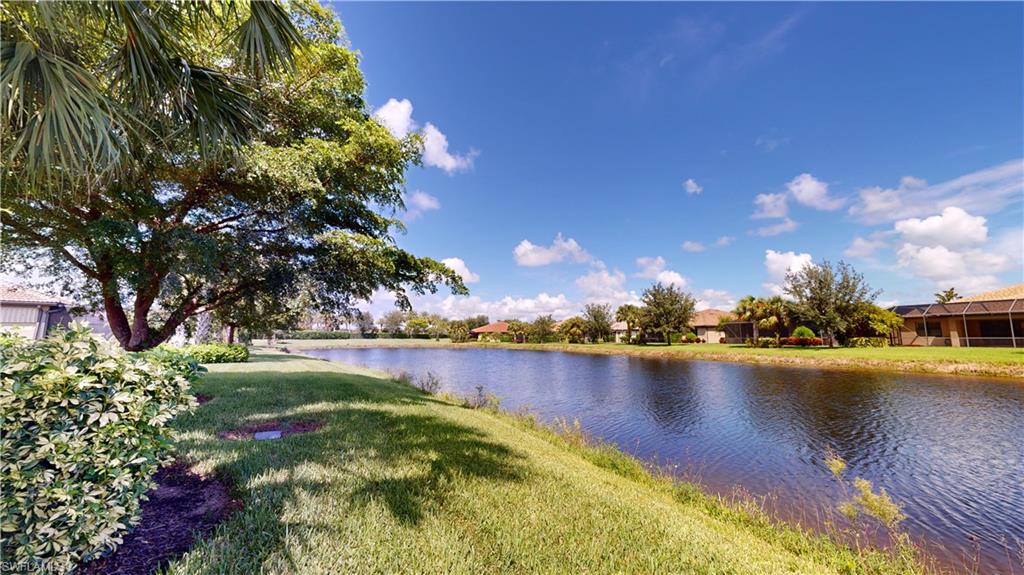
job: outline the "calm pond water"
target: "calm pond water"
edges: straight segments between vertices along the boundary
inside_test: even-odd
[[[528,408],[547,421],[556,417],[579,418],[586,431],[644,459],[675,467],[717,493],[730,493],[736,485],[753,494],[774,496],[776,511],[812,526],[844,497],[824,465],[825,450],[832,449],[849,463],[848,474],[871,480],[904,506],[906,528],[946,565],[976,567],[978,573],[1024,573],[1024,391],[1024,385],[1010,381],[779,367],[709,362],[494,349],[367,349],[318,350],[307,353],[336,361],[421,374],[430,371],[441,377],[444,390],[474,396],[478,384],[501,397],[504,409]]]

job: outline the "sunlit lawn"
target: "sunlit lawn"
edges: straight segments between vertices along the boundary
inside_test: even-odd
[[[879,554],[860,556],[821,539],[778,528],[722,505],[690,488],[650,477],[636,461],[615,451],[575,445],[523,419],[445,402],[362,369],[292,355],[257,353],[251,363],[212,366],[196,390],[214,397],[180,422],[183,454],[203,469],[231,482],[243,507],[216,532],[168,569],[174,573],[478,573],[539,572],[814,573],[903,572]],[[318,420],[325,425],[315,432],[267,442],[221,440],[216,433],[269,418]]]

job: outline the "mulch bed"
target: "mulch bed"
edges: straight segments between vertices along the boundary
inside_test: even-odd
[[[191,471],[186,463],[177,462],[161,470],[154,477],[157,487],[148,492],[149,501],[143,501],[141,521],[125,536],[124,541],[111,555],[82,565],[76,572],[83,575],[149,575],[163,565],[187,552],[196,540],[206,536],[233,511],[240,508],[240,503],[231,498],[224,484],[214,478],[204,478]]]
[[[231,440],[252,439],[254,433],[278,430],[282,432],[282,437],[316,431],[323,426],[323,422],[311,420],[300,420],[288,421],[272,420],[270,421],[247,425],[242,427],[218,433],[218,437]]]

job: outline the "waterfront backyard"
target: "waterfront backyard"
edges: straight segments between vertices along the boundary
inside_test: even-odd
[[[920,571],[915,562],[868,551],[852,552],[826,540],[768,524],[764,517],[726,505],[685,485],[651,477],[636,460],[607,448],[586,447],[518,417],[451,403],[390,380],[378,371],[282,353],[257,353],[250,363],[212,366],[196,390],[211,399],[180,423],[181,452],[200,469],[232,484],[242,507],[212,535],[167,569],[170,573],[250,572],[530,572],[549,571],[752,573],[895,573]],[[269,442],[233,441],[217,435],[238,425],[269,420],[306,420],[323,424],[317,431]]]

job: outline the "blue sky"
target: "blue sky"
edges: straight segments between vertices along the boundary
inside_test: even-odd
[[[851,261],[882,293],[880,303],[928,301],[939,288],[953,286],[965,295],[1021,281],[1024,158],[1024,4],[464,4],[336,3],[353,48],[361,51],[368,99],[380,120],[400,136],[417,129],[426,137],[425,166],[409,170],[407,230],[398,243],[418,254],[447,260],[464,272],[473,295],[457,299],[446,294],[414,299],[416,308],[458,317],[472,313],[530,318],[540,312],[568,316],[590,301],[623,304],[656,279],[682,285],[705,305],[728,308],[743,294],[773,294],[786,270],[822,258]],[[382,294],[368,309],[387,311],[392,301]]]

